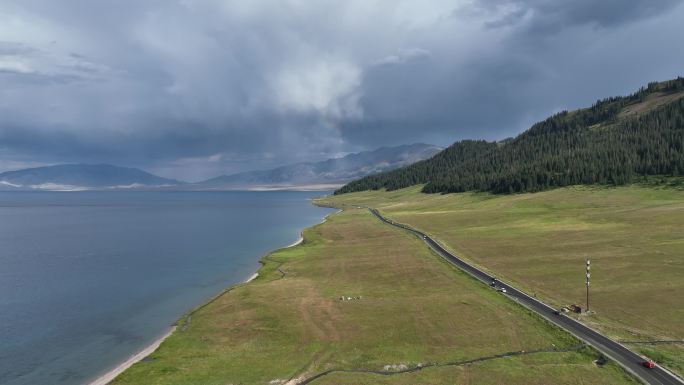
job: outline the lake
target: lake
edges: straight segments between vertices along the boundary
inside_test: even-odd
[[[162,335],[183,314],[227,287],[246,279],[259,267],[258,260],[269,251],[286,246],[297,240],[302,229],[319,222],[332,210],[313,206],[309,200],[323,192],[132,192],[0,192],[0,384],[84,384],[117,365]]]

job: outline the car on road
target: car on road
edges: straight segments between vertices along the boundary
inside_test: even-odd
[[[646,361],[642,361],[641,364],[643,366],[646,368],[651,369],[655,367],[655,362],[651,360],[644,360]]]
[[[507,291],[505,287],[500,287],[496,289],[498,290],[496,291],[503,293],[507,293]]]
[[[554,309],[553,314],[557,315],[561,315],[563,313],[559,310],[555,310]]]

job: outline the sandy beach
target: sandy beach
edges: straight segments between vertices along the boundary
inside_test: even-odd
[[[287,248],[294,247],[302,243],[303,241],[303,237],[300,235],[299,239],[286,247]]]
[[[175,331],[176,327],[172,326],[167,332],[144,349],[131,357],[121,364],[89,384],[90,385],[106,385],[115,379],[116,377],[134,364],[140,361],[154,352],[161,344],[168,337]]]
[[[91,385],[106,385],[115,379],[119,375],[136,363],[153,353],[159,347],[163,341],[173,334],[176,329],[176,326],[171,326],[167,332],[141,351],[131,356],[127,360],[105,374],[88,384]],[[242,283],[249,283],[258,277],[258,272],[256,272]],[[301,240],[292,245],[293,246],[301,242]]]
[[[256,272],[255,273],[251,275],[248,279],[244,281],[244,283],[248,283],[252,281],[258,277],[260,273]]]
[[[300,244],[304,241],[303,235],[304,234],[300,233],[298,240],[287,246],[286,248],[294,247]],[[336,213],[340,212],[342,210],[338,210],[333,213],[327,215],[323,218],[319,224],[325,223],[329,216]]]

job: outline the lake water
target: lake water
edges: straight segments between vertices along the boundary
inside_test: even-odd
[[[247,278],[259,267],[258,260],[270,250],[286,246],[297,240],[302,229],[319,222],[333,210],[314,207],[308,199],[323,193],[301,192],[76,192],[64,193],[30,192],[26,193],[0,192],[0,384],[15,385],[83,384],[112,368],[159,337],[184,313],[229,286]]]

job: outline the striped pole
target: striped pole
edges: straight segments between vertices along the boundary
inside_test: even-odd
[[[589,296],[590,276],[590,261],[588,258],[586,261],[586,307],[587,313],[589,310]]]

